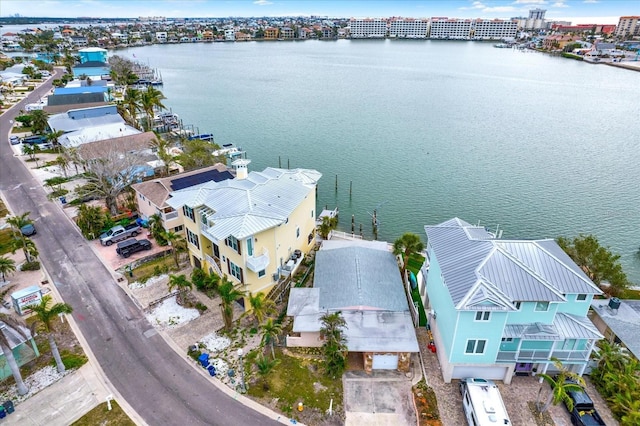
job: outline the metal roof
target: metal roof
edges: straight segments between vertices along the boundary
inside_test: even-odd
[[[396,258],[391,252],[355,246],[328,250],[319,250],[316,254],[316,263],[314,275],[314,288],[320,288],[319,310],[323,311],[328,310],[348,309],[354,307],[365,310],[408,311],[408,304],[405,294]]]
[[[593,310],[622,343],[638,359],[640,359],[640,301],[636,300],[622,300],[618,310],[613,310],[608,307],[609,299],[594,299],[591,304]]]
[[[495,293],[495,300],[499,300],[505,294],[511,302],[520,301],[564,301],[564,294],[601,294],[601,292],[562,250],[554,240],[523,241],[497,240],[482,227],[472,225],[455,217],[438,225],[425,227],[429,245],[433,250],[441,269],[445,284],[457,309],[474,309],[466,305],[467,301],[478,297],[469,293],[481,282],[487,283],[487,289]]]
[[[551,340],[558,341],[570,339],[600,339],[603,337],[587,317],[579,317],[568,313],[558,312],[554,318],[553,324],[534,323],[532,324],[511,324],[505,326],[503,333],[503,338],[520,338],[528,340]]]
[[[118,114],[111,113],[112,109],[108,106],[100,107],[83,109],[71,110],[65,113],[57,114],[53,115],[48,118],[48,125],[55,131],[69,132],[97,126],[101,126],[113,124],[125,124],[125,120]]]
[[[75,147],[88,143],[110,139],[121,139],[128,136],[142,134],[143,132],[123,123],[116,123],[112,124],[108,124],[91,126],[66,133],[61,136],[58,140],[60,144],[66,148]]]
[[[237,238],[244,238],[286,222],[291,214],[314,189],[322,174],[314,170],[302,169],[287,170],[283,169],[268,168],[261,172],[250,172],[246,179],[236,179],[217,182],[210,182],[194,187],[172,192],[166,203],[177,210],[185,205],[193,208],[201,206],[207,207],[213,212],[208,216],[209,226],[205,231],[219,241],[231,235]]]

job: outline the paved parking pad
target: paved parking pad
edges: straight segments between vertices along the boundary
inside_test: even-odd
[[[412,399],[411,382],[403,374],[396,371],[377,371],[369,375],[361,372],[348,372],[343,376],[344,398],[346,417],[345,425],[399,425],[416,425],[416,417]]]

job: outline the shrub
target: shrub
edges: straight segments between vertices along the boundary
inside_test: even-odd
[[[36,261],[30,261],[32,262],[27,262],[22,265],[21,267],[21,271],[32,271],[39,270],[40,268],[40,262]]]
[[[197,302],[195,306],[197,310],[201,313],[205,312],[208,308],[206,305],[200,302]]]
[[[196,361],[198,361],[198,359],[202,353],[198,346],[194,345],[188,348],[188,353],[187,351],[188,356],[195,360]]]
[[[198,268],[194,268],[194,269],[191,274],[191,281],[195,286],[198,290],[202,291],[202,290],[206,289],[206,282],[207,274],[202,269]]]

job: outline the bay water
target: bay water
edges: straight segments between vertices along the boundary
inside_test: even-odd
[[[640,281],[638,209],[640,198],[640,125],[640,73],[602,65],[593,65],[535,52],[495,48],[489,43],[444,41],[340,40],[336,41],[209,43],[149,46],[116,51],[111,53],[144,62],[162,73],[166,106],[201,133],[213,133],[218,144],[233,143],[247,150],[251,171],[271,166],[314,168],[323,173],[318,190],[318,209],[340,207],[340,229],[350,232],[353,214],[357,233],[362,222],[365,237],[372,238],[371,215],[376,208],[380,225],[378,239],[392,241],[404,232],[414,232],[425,238],[424,225],[435,224],[456,216],[466,221],[504,230],[504,239],[553,238],[591,232],[620,256],[625,270],[634,281]]]

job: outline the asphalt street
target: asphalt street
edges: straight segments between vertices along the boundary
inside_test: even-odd
[[[40,252],[40,258],[65,302],[73,306],[73,316],[108,379],[135,411],[150,425],[275,425],[279,423],[245,406],[218,389],[189,365],[156,333],[144,333],[154,328],[114,280],[111,274],[90,248],[89,244],[69,220],[56,203],[48,200],[43,189],[19,159],[15,157],[7,139],[11,122],[25,105],[36,101],[52,88],[52,77],[17,106],[0,116],[0,188],[11,207],[18,214],[30,211],[39,232],[34,239]],[[61,76],[61,71],[57,69],[54,78]]]

